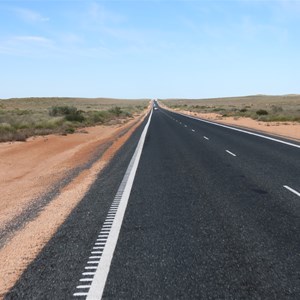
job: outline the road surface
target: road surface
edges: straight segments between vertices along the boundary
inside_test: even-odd
[[[98,178],[88,193],[37,258],[28,268],[6,298],[14,299],[95,299],[99,297],[105,299],[300,299],[300,143],[285,140],[277,141],[271,138],[197,120],[167,111],[158,107],[133,135]]]

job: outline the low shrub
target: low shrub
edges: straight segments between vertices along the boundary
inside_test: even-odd
[[[120,116],[122,112],[122,109],[120,107],[116,106],[114,107],[110,109],[109,108],[109,112],[113,114],[113,115]]]
[[[73,106],[54,106],[49,109],[49,115],[52,116],[58,116],[75,115],[77,112],[77,108]]]
[[[257,111],[256,110],[256,114],[260,116],[263,115],[268,115],[268,111],[261,109]]]
[[[65,117],[66,120],[72,122],[78,122],[82,123],[85,119],[85,118],[79,111],[75,112],[77,113],[67,114]]]

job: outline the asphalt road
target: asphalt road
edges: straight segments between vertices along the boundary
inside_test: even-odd
[[[300,299],[300,194],[300,149],[296,147],[178,115],[158,108],[154,110],[137,170],[103,294],[103,299]],[[86,196],[33,263],[29,267],[6,298],[11,299],[83,299],[73,295],[76,291],[97,237],[116,194],[145,124],[143,124],[134,134],[100,176]]]

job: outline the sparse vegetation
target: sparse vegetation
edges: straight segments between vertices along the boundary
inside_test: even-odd
[[[269,96],[257,95],[259,96],[254,96],[230,98],[204,99],[186,100],[182,99],[166,100],[161,101],[170,108],[183,110],[197,113],[215,113],[220,114],[221,117],[246,117],[258,120],[264,122],[300,122],[300,95],[274,96]]]
[[[259,110],[258,111],[257,109],[256,114],[260,116],[263,115],[268,115],[268,111],[261,109]]]
[[[146,108],[148,104],[148,100],[126,100],[92,99],[53,98],[31,98],[30,98],[28,99],[22,99],[0,100],[0,142],[11,141],[25,141],[28,137],[36,135],[44,135],[53,133],[64,134],[70,134],[75,132],[79,128],[89,126],[110,124],[112,122],[123,122],[132,117],[135,113],[139,113]],[[50,105],[52,99],[53,104]]]

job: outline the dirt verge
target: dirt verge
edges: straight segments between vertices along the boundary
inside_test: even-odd
[[[271,134],[276,136],[295,140],[296,141],[300,141],[300,124],[296,122],[264,122],[255,120],[248,118],[238,117],[240,118],[230,117],[223,117],[219,114],[215,113],[200,113],[185,111],[186,110],[171,109],[160,103],[161,106],[169,110],[200,118],[228,125],[232,125],[246,129],[252,129],[259,132]]]
[[[140,124],[145,117],[145,113],[136,117],[125,125],[101,126],[86,128],[84,132],[80,132],[67,136],[52,136],[32,138],[27,143],[6,143],[0,145],[0,186],[2,194],[0,206],[0,233],[6,235],[0,243],[0,298],[4,297],[5,293],[13,286],[27,266],[38,254],[63,222],[83,197],[100,172]],[[15,223],[16,219],[20,222],[20,226],[15,228],[8,226]]]

